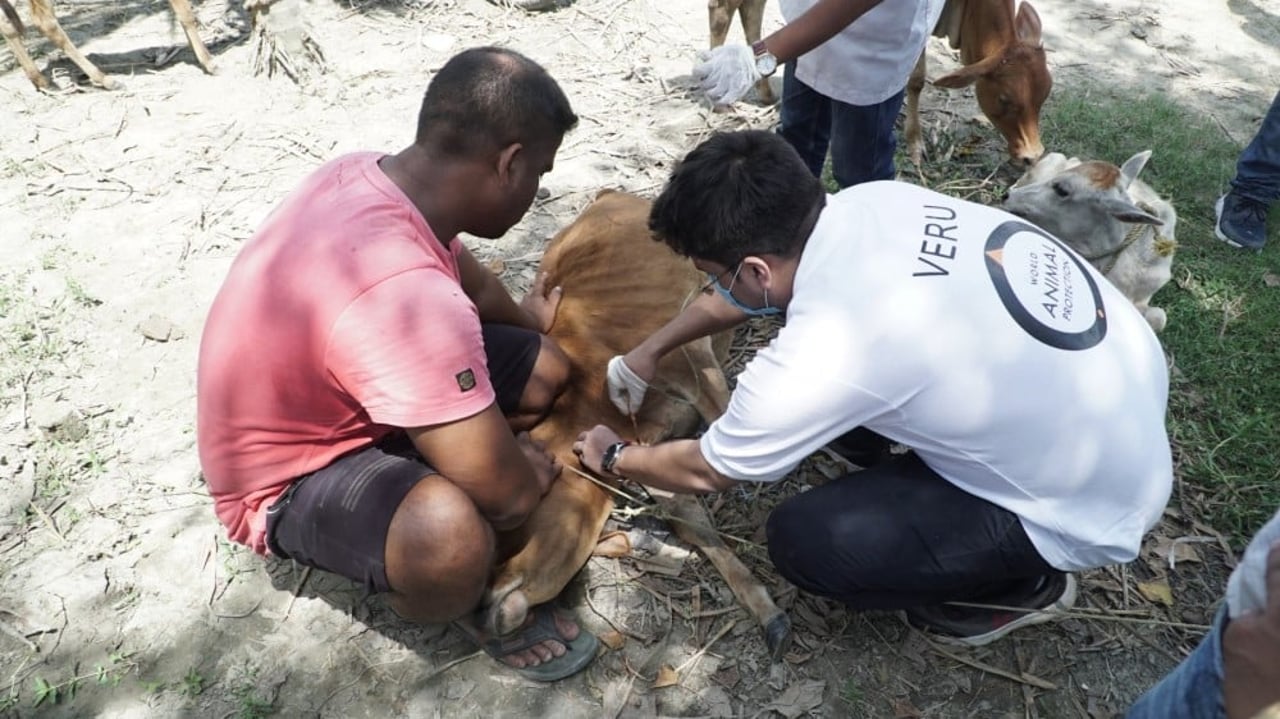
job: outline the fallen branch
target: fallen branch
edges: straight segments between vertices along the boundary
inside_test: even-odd
[[[1018,683],[1052,691],[1058,689],[1056,684],[1027,673],[1016,674],[985,663],[955,654],[944,649],[933,641],[925,637],[926,641],[932,650],[939,654],[952,660],[990,674],[1002,677]]]
[[[310,566],[306,566],[301,577],[295,587],[287,607],[284,615],[279,623],[284,623],[289,618],[293,606],[303,587],[310,577],[313,568]]]
[[[722,638],[737,624],[737,620],[731,620],[726,623],[703,647],[696,652],[688,659],[675,669],[677,675],[693,665],[718,641]]]

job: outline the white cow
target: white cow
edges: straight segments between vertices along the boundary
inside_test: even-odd
[[[1167,319],[1164,309],[1149,306],[1152,295],[1171,279],[1171,264],[1177,244],[1175,238],[1176,214],[1173,207],[1137,177],[1151,156],[1150,150],[1134,155],[1120,167],[1101,161],[1083,161],[1054,152],[1044,156],[1013,185],[1003,205],[1009,211],[1031,221],[1063,241],[1089,261],[1140,310],[1155,331],[1164,329]]]

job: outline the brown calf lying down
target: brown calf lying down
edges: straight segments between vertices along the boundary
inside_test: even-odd
[[[566,469],[524,526],[500,536],[500,560],[486,601],[488,630],[504,635],[522,625],[529,607],[554,599],[589,558],[614,503],[607,492],[571,469],[580,467],[570,448],[578,433],[602,422],[624,436],[647,443],[694,432],[700,421],[713,421],[726,407],[729,391],[720,366],[727,351],[727,337],[696,340],[669,354],[658,366],[657,376],[635,421],[619,413],[606,395],[605,370],[610,357],[627,352],[680,311],[705,281],[691,263],[653,240],[647,226],[650,202],[634,196],[606,190],[569,226],[552,239],[540,266],[548,274],[545,287],[563,286],[564,293],[550,334],[571,359],[571,380],[548,417],[530,433],[558,457]],[[772,633],[770,650],[783,644],[787,621],[752,575],[723,546],[676,525],[678,533],[692,544],[711,547],[706,551],[743,602]],[[667,511],[694,521],[707,521],[695,497],[681,497],[666,502]]]
[[[92,63],[76,48],[59,23],[54,12],[52,0],[29,0],[31,15],[37,27],[87,75],[91,82],[106,89],[114,89],[117,83]],[[37,89],[44,90],[50,88],[50,82],[37,68],[22,43],[23,24],[9,0],[0,0],[0,29],[20,66]],[[214,73],[212,58],[197,31],[197,22],[189,0],[170,0],[170,4],[188,39],[190,45],[202,67],[209,73]]]
[[[1015,15],[1014,0],[947,0],[933,32],[934,37],[947,37],[952,48],[959,48],[964,67],[934,81],[935,86],[955,89],[974,84],[979,107],[1006,140],[1010,159],[1029,166],[1044,153],[1039,127],[1039,112],[1052,87],[1041,37],[1041,21],[1029,2],[1022,2]],[[909,157],[919,167],[922,152],[919,113],[919,96],[925,81],[927,66],[927,49],[922,54],[908,81],[904,133]]]
[[[740,21],[744,31],[745,41],[749,45],[761,39],[763,13],[766,0],[708,0],[710,35],[710,45],[712,49],[724,45],[735,12],[739,14]],[[757,97],[762,104],[773,104],[776,100],[767,78],[763,78],[756,83]]]

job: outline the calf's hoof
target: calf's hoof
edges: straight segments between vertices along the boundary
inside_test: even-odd
[[[1167,317],[1166,313],[1163,309],[1154,307],[1148,307],[1143,312],[1145,318],[1155,332],[1160,333],[1165,327],[1167,323]]]
[[[491,588],[486,596],[482,618],[484,630],[492,635],[499,636],[507,635],[517,630],[524,625],[530,610],[530,605],[524,592],[519,589],[523,581],[518,579],[503,586]]]

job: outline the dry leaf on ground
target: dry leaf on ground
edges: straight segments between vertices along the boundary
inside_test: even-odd
[[[1149,601],[1156,602],[1172,607],[1174,602],[1172,591],[1167,582],[1163,581],[1153,581],[1151,582],[1138,582],[1137,587],[1138,591]]]
[[[652,685],[652,689],[658,689],[679,684],[679,678],[676,671],[668,665],[663,665],[659,670],[657,677]]]
[[[767,705],[764,709],[778,712],[788,719],[795,719],[821,706],[826,682],[809,680],[790,684],[776,700]]]

